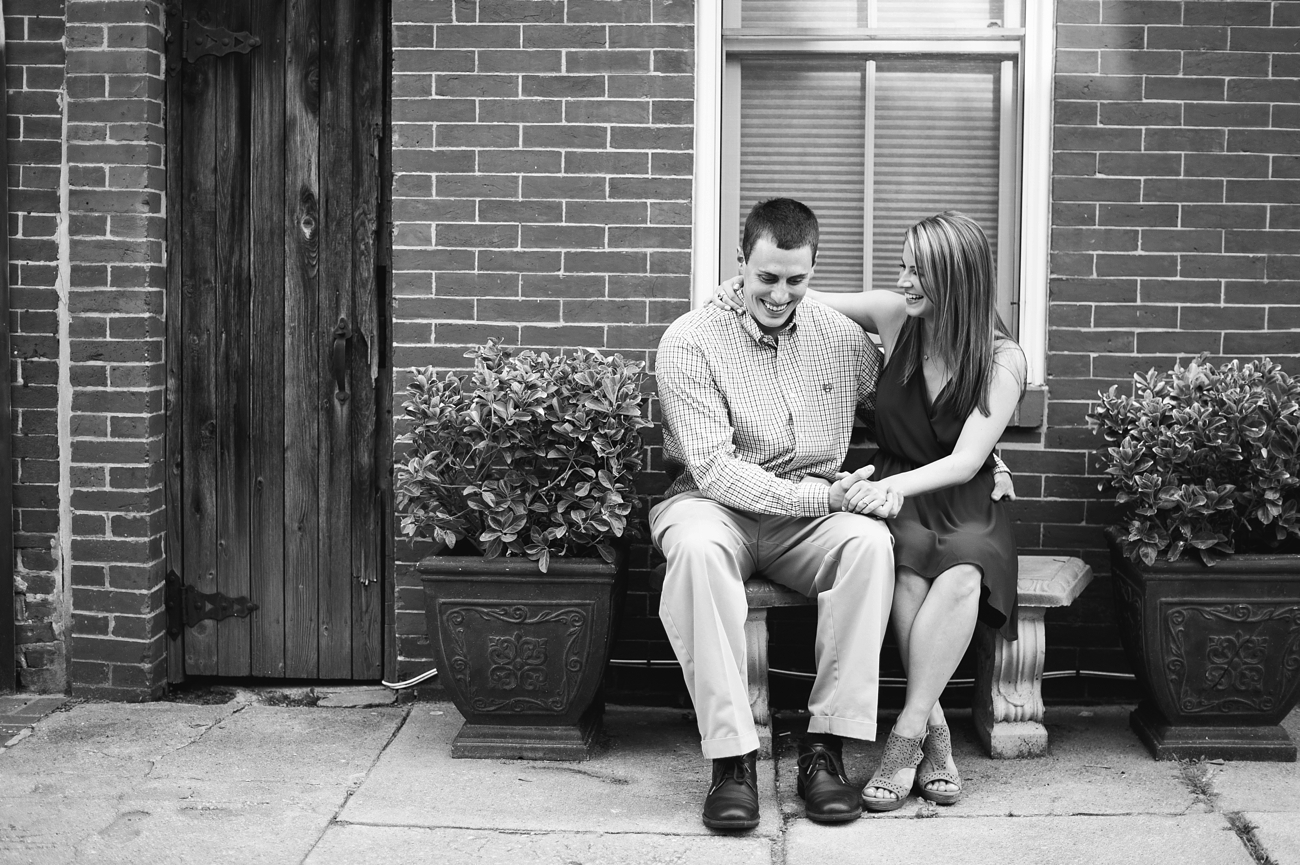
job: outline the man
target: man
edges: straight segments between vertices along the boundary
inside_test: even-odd
[[[755,772],[757,736],[749,706],[743,628],[747,613],[744,581],[756,572],[818,600],[816,676],[809,702],[809,735],[800,745],[798,788],[810,820],[832,823],[857,819],[862,810],[859,792],[844,775],[841,737],[875,739],[880,647],[888,620],[894,580],[891,536],[880,520],[843,510],[848,487],[869,475],[870,467],[840,478],[857,406],[872,408],[880,362],[877,350],[859,326],[815,301],[802,302],[813,273],[818,243],[818,222],[809,207],[788,198],[756,204],[747,218],[739,254],[745,310],[741,314],[710,305],[682,316],[666,331],[658,350],[656,373],[663,414],[666,457],[684,469],[649,517],[654,541],[668,559],[659,616],[681,664],[697,714],[704,756],[713,760],[713,778],[703,808],[703,823],[716,829],[752,829],[759,821]],[[892,517],[902,502],[870,496],[863,512]]]

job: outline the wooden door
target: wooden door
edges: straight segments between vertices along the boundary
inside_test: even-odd
[[[247,599],[258,607],[249,617],[202,621],[184,632],[184,670],[187,674],[373,680],[382,674],[384,501],[379,485],[386,463],[379,406],[386,405],[386,335],[377,276],[383,93],[383,8],[378,0],[182,0],[168,17],[169,293],[167,345],[168,559],[187,587]]]

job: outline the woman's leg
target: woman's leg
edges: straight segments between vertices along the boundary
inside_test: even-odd
[[[908,665],[908,648],[914,621],[923,604],[930,589],[931,582],[910,569],[901,567],[896,570],[896,579],[890,618],[898,643],[905,671]],[[896,798],[893,792],[868,785],[863,792],[864,797],[888,800]]]
[[[900,568],[896,582],[894,624],[908,677],[907,698],[893,729],[901,736],[915,738],[925,733],[927,724],[944,722],[938,700],[969,645],[977,619],[981,580],[980,570],[970,565],[959,565],[942,573],[923,590],[924,578]],[[863,794],[869,797],[893,798],[890,792],[869,787]],[[935,791],[954,791],[956,787],[944,781],[935,781],[929,786]]]

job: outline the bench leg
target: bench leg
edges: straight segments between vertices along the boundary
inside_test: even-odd
[[[759,739],[759,758],[772,758],[772,731],[769,701],[768,662],[768,634],[766,622],[767,608],[749,609],[744,629],[746,641],[747,672],[750,706]]]
[[[1019,610],[1018,640],[1011,644],[985,625],[977,625],[977,663],[973,714],[977,735],[992,758],[1019,758],[1046,755],[1048,737],[1043,722],[1044,707],[1041,690],[1045,653],[1045,608],[1021,606]]]

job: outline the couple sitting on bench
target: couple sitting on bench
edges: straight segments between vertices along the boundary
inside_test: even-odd
[[[818,221],[807,205],[775,198],[755,205],[745,223],[738,276],[722,284],[711,304],[682,316],[667,330],[659,346],[656,371],[663,416],[665,455],[683,470],[650,515],[652,538],[667,560],[659,614],[683,670],[713,774],[703,809],[703,823],[715,829],[751,829],[759,823],[755,762],[759,743],[750,709],[745,660],[746,580],[756,572],[817,600],[816,676],[809,702],[808,736],[800,744],[797,788],[811,820],[835,823],[901,807],[915,785],[923,798],[943,805],[956,801],[962,788],[939,696],[963,656],[979,619],[1015,640],[1017,559],[1010,518],[1002,499],[1010,494],[1010,477],[992,451],[1016,408],[1025,380],[1025,359],[996,312],[990,247],[978,224],[955,212],[932,216],[909,228],[902,250],[897,290],[825,295],[809,290],[818,248]],[[908,677],[906,703],[890,734],[879,769],[861,793],[844,776],[841,737],[876,739],[880,646],[891,617]],[[876,409],[876,463],[852,473],[841,473],[857,408]],[[880,335],[883,359],[866,332]]]

